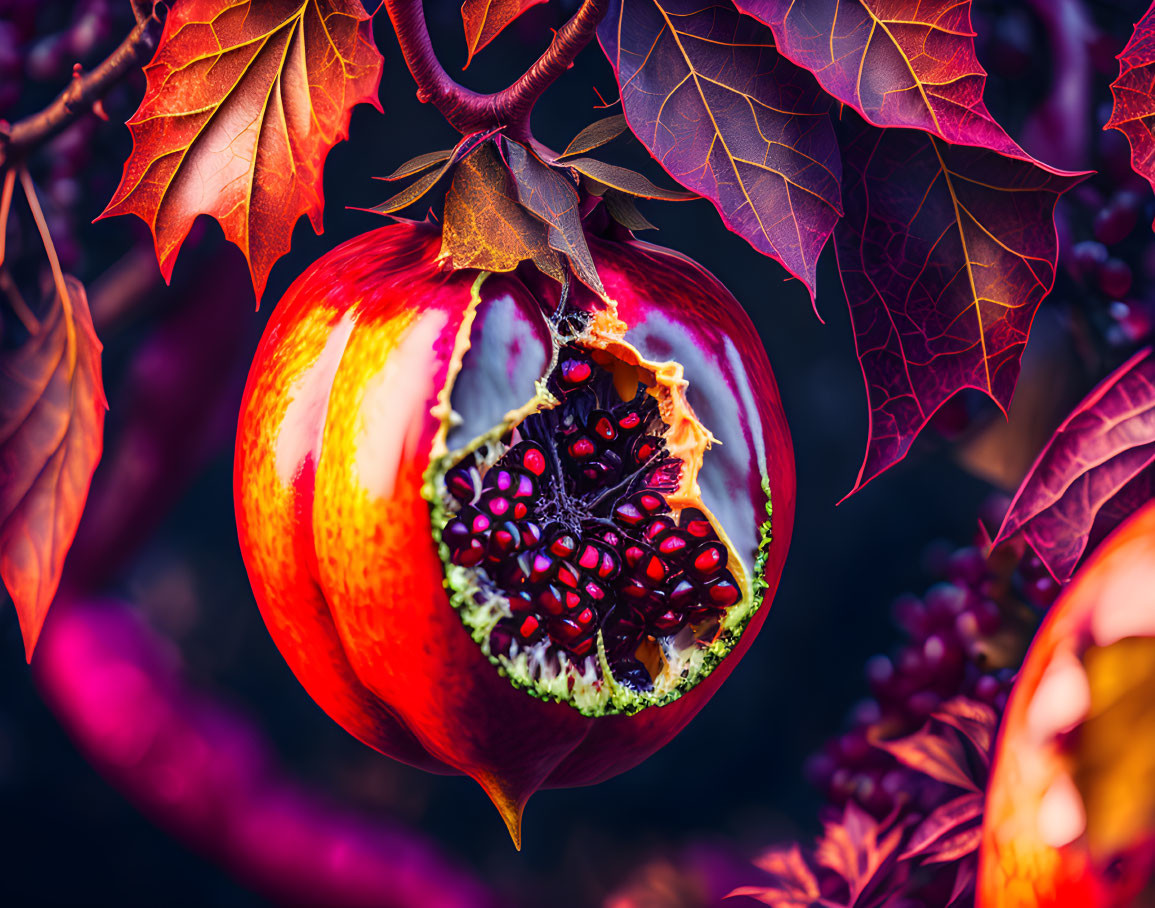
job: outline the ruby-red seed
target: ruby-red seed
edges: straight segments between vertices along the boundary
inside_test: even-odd
[[[542,451],[536,448],[530,448],[524,452],[522,460],[524,468],[535,475],[540,476],[544,472],[546,465],[545,457]]]

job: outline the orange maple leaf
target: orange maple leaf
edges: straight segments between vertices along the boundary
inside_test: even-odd
[[[531,7],[546,0],[463,0],[461,11],[466,38],[468,57],[464,68],[468,67],[476,53],[486,46],[511,23]]]
[[[364,101],[381,109],[377,93],[384,63],[372,40],[370,17],[359,0],[184,0],[170,10],[154,59],[145,69],[148,87],[140,107],[128,122],[135,143],[117,190],[102,216],[136,213],[151,227],[162,274],[169,281],[177,253],[198,214],[208,214],[220,222],[226,237],[246,253],[258,301],[273,263],[290,248],[292,229],[302,213],[308,215],[316,233],[322,233],[324,160],[330,148],[347,137],[351,108]]]

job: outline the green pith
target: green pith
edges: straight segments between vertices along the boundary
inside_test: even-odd
[[[736,645],[747,625],[761,608],[768,585],[763,575],[772,539],[772,504],[768,477],[763,471],[762,488],[766,496],[766,520],[759,525],[759,543],[752,571],[748,576],[749,593],[726,611],[718,637],[708,644],[701,644],[691,658],[697,662],[685,667],[674,687],[665,691],[639,691],[616,683],[610,673],[600,633],[597,642],[597,661],[601,671],[600,688],[592,683],[586,691],[579,684],[571,691],[568,672],[563,671],[549,682],[529,677],[519,662],[489,651],[489,637],[498,620],[511,614],[507,600],[498,591],[484,590],[487,601],[479,605],[474,596],[481,588],[476,581],[477,569],[458,566],[450,560],[448,546],[442,542],[442,531],[454,514],[447,507],[443,476],[461,458],[485,445],[493,452],[495,443],[516,424],[508,419],[462,448],[434,459],[425,472],[422,493],[430,505],[433,536],[443,568],[443,582],[452,605],[484,654],[514,686],[542,700],[567,703],[586,716],[632,715],[646,708],[665,705],[679,698],[708,676]],[[536,401],[541,406],[553,406],[556,402],[540,384]]]

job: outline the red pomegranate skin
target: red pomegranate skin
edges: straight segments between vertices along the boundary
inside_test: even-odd
[[[258,604],[277,648],[312,698],[351,734],[388,756],[433,772],[469,774],[485,788],[519,845],[521,812],[535,789],[593,784],[635,766],[674,737],[706,703],[749,647],[766,617],[788,550],[795,503],[794,463],[789,433],[770,366],[749,318],[721,283],[691,260],[646,243],[590,240],[595,262],[619,318],[628,326],[646,322],[652,335],[668,324],[695,337],[718,382],[746,402],[760,424],[742,427],[764,447],[773,508],[771,541],[764,569],[764,601],[733,649],[709,675],[674,702],[629,715],[586,717],[568,704],[544,701],[515,688],[481,652],[448,600],[422,483],[447,401],[445,389],[460,360],[477,271],[450,271],[438,262],[440,235],[432,225],[403,222],[380,228],[348,241],[312,265],[290,288],[271,316],[253,363],[241,408],[235,461],[234,490],[240,544]],[[491,275],[480,284],[481,304],[502,295],[526,323],[540,323],[543,304],[513,275]],[[750,469],[751,501],[765,500],[759,471]],[[733,373],[735,353],[745,376]]]

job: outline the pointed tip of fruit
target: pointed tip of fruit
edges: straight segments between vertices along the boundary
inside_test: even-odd
[[[529,795],[520,795],[506,781],[494,776],[480,776],[474,777],[485,791],[501,816],[508,830],[515,848],[520,852],[522,839],[521,829],[523,812]]]

